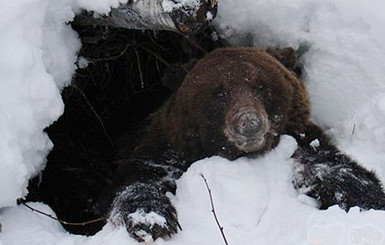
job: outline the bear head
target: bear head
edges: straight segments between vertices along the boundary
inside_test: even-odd
[[[177,149],[189,161],[194,161],[212,155],[219,155],[229,159],[233,159],[246,155],[260,154],[269,150],[276,146],[281,134],[297,134],[302,133],[308,123],[310,111],[310,106],[307,92],[305,86],[291,70],[295,61],[295,53],[292,49],[266,50],[254,48],[221,48],[210,53],[198,62],[187,74],[180,86],[162,109],[158,119],[163,127],[163,131],[167,142]]]

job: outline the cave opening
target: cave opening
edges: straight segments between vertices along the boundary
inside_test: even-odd
[[[59,219],[71,222],[82,222],[101,217],[96,210],[98,196],[103,188],[111,183],[115,171],[114,156],[124,134],[126,151],[133,150],[143,133],[141,127],[148,115],[156,110],[173,92],[162,84],[162,76],[165,70],[173,64],[187,62],[191,59],[202,57],[205,53],[224,45],[221,41],[211,39],[213,30],[209,28],[194,37],[188,37],[169,31],[131,30],[119,28],[106,28],[102,26],[89,26],[77,25],[76,21],[70,24],[77,31],[82,42],[82,47],[79,53],[78,68],[71,84],[62,91],[62,96],[65,106],[64,114],[46,130],[54,146],[48,157],[46,166],[40,175],[30,181],[27,201],[38,201],[48,204],[56,213]],[[82,226],[63,225],[65,229],[75,234],[93,235],[105,224],[100,222]]]

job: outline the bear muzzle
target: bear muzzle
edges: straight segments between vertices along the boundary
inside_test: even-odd
[[[262,128],[262,120],[258,117],[256,113],[244,113],[238,116],[237,116],[233,122],[233,126],[237,134],[247,137],[252,137],[257,134]]]
[[[256,152],[264,147],[266,142],[265,135],[270,130],[270,125],[267,114],[263,108],[259,108],[255,106],[242,106],[244,107],[237,108],[228,112],[226,118],[226,125],[224,130],[224,134],[229,142],[237,147],[241,151],[247,153]]]

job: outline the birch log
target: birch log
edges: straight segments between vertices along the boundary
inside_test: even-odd
[[[132,29],[168,30],[182,33],[187,35],[193,33],[199,32],[205,26],[216,16],[218,3],[218,0],[129,0],[127,4],[122,4],[116,8],[112,8],[109,14],[103,16],[90,12],[83,12],[76,17],[76,23],[82,25],[89,25],[100,24],[113,27]]]

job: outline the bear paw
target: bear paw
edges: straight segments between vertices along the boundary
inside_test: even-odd
[[[180,228],[177,218],[177,214],[175,209],[168,198],[164,194],[160,193],[156,187],[149,184],[138,183],[127,187],[124,191],[120,192],[113,202],[109,220],[115,227],[125,226],[129,234],[138,241],[145,242],[155,240],[160,237],[171,237],[171,235],[177,233],[178,227]]]
[[[160,237],[169,236],[177,232],[177,222],[175,214],[166,214],[166,217],[157,213],[153,211],[149,212],[145,212],[143,209],[139,209],[134,213],[129,214],[124,217],[124,222],[128,231],[132,237],[139,241],[143,241],[145,242],[152,241]]]

